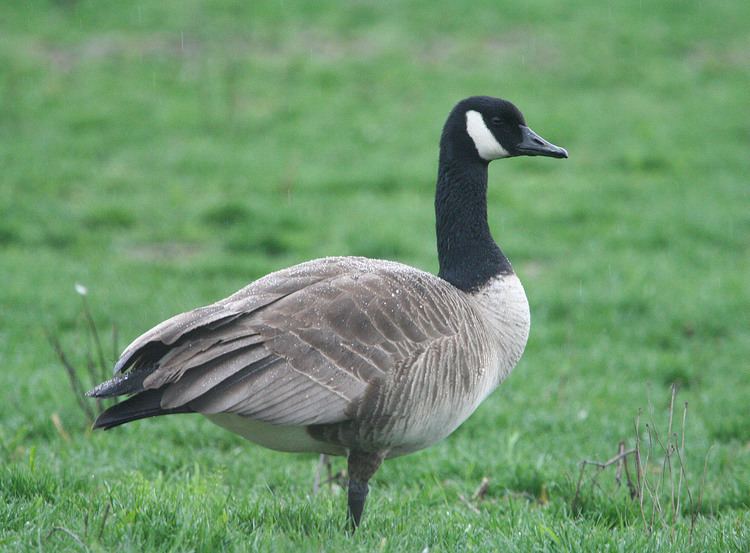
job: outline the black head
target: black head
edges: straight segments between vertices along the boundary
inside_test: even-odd
[[[518,156],[545,156],[559,158],[568,158],[567,150],[554,145],[539,136],[527,126],[524,116],[517,107],[507,100],[484,96],[475,96],[463,100],[456,105],[449,116],[443,131],[441,147],[449,149],[452,153],[476,158],[487,163],[495,159]]]

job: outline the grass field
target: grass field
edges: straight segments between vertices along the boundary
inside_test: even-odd
[[[276,2],[58,2],[3,2],[0,11],[0,548],[4,551],[730,551],[750,551],[750,119],[750,3],[729,0],[470,2],[306,2],[282,7]],[[215,301],[269,271],[318,256],[352,254],[395,259],[435,272],[433,196],[439,131],[454,102],[471,94],[499,95],[517,102],[534,130],[570,151],[570,160],[519,159],[496,163],[491,167],[489,208],[492,230],[524,283],[532,310],[532,334],[524,357],[509,380],[450,438],[426,451],[386,463],[374,480],[364,525],[353,538],[344,533],[345,495],[338,486],[310,495],[317,458],[264,451],[192,415],[142,421],[105,433],[91,433],[43,332],[52,327],[79,364],[84,350],[77,282],[89,287],[87,299],[100,329],[116,325],[124,342],[176,312]],[[633,448],[639,410],[641,440],[648,441],[645,424],[653,422],[666,442],[671,384],[679,385],[673,430],[681,440],[683,403],[688,401],[680,516],[670,517],[670,481],[657,445],[646,473],[655,487],[665,472],[661,493],[646,496],[644,512],[615,481],[614,466],[583,486],[574,507],[580,460],[612,458],[621,440]],[[491,479],[484,498],[470,498],[484,476]]]

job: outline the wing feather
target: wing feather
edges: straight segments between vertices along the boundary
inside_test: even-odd
[[[370,387],[377,385],[433,341],[449,339],[458,332],[446,315],[455,306],[443,304],[441,297],[449,285],[429,274],[395,263],[352,258],[329,258],[299,265],[264,277],[222,301],[171,318],[138,338],[126,349],[115,368],[117,372],[139,374],[125,386],[131,392],[142,381],[141,392],[160,389],[162,410],[190,410],[207,414],[232,413],[267,422],[288,425],[328,424],[348,420]]]
[[[216,389],[220,384],[240,371],[247,369],[251,371],[260,369],[264,366],[258,363],[271,357],[265,348],[249,346],[243,349],[235,350],[228,354],[220,355],[206,362],[201,368],[189,372],[167,387],[162,398],[162,406],[166,408],[174,408],[186,404],[211,390]]]

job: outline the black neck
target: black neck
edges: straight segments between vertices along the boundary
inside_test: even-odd
[[[488,163],[474,154],[474,158],[452,155],[451,148],[441,147],[435,204],[436,216],[437,245],[440,269],[438,276],[465,291],[475,291],[496,275],[513,273],[510,263],[492,238],[487,219],[487,197]]]

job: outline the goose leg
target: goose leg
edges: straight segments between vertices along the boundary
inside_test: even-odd
[[[313,483],[313,495],[315,495],[319,492],[321,483],[328,484],[329,488],[331,487],[334,478],[332,474],[332,465],[329,456],[325,454],[320,454],[319,461],[317,466]],[[324,482],[321,475],[325,466],[327,478]]]
[[[349,452],[348,461],[348,472],[349,476],[348,491],[348,511],[350,528],[352,532],[359,526],[364,509],[365,502],[369,491],[369,481],[381,464],[385,456],[385,452],[378,452],[372,453],[353,450]]]

